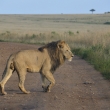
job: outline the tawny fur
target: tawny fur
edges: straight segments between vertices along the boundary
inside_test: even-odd
[[[49,92],[50,92],[51,88],[55,83],[55,80],[53,76],[54,71],[61,65],[64,63],[65,59],[72,60],[73,55],[68,45],[63,41],[55,41],[57,42],[52,42],[44,46],[39,48],[40,49],[32,50],[26,50],[20,51],[16,53],[11,55],[8,60],[7,63],[6,67],[2,76],[2,79],[0,83],[0,87],[2,94],[7,94],[4,89],[4,87],[7,81],[11,76],[14,71],[16,71],[18,75],[19,79],[19,87],[22,92],[27,93],[31,93],[25,89],[24,85],[25,77],[28,71],[29,72],[40,72],[42,80],[42,86],[44,91]],[[45,82],[46,80],[46,79],[51,83],[47,86]]]

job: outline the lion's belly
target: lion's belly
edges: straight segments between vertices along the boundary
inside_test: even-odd
[[[34,66],[31,65],[31,66],[27,68],[27,72],[33,72],[31,73],[35,72],[39,72],[40,71],[40,67]]]

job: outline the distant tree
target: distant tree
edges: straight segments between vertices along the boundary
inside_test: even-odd
[[[94,9],[89,10],[92,12],[92,15],[95,10],[96,9]]]

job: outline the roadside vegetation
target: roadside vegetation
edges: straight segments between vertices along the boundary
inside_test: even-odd
[[[92,32],[88,31],[85,33],[80,33],[79,31],[73,32],[69,31],[62,33],[58,33],[54,31],[50,32],[51,33],[47,33],[29,34],[21,35],[14,33],[12,33],[8,31],[4,32],[6,33],[1,33],[0,36],[0,41],[3,42],[17,42],[22,43],[39,44],[45,44],[52,41],[57,40],[64,40],[69,43],[69,44],[71,47],[74,54],[78,55],[82,58],[86,60],[91,64],[93,65],[96,70],[100,71],[105,78],[110,80],[110,32]]]

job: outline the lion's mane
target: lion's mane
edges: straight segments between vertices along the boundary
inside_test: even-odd
[[[47,49],[49,55],[51,59],[51,72],[53,73],[56,69],[57,68],[62,64],[64,63],[65,59],[65,58],[61,52],[58,48],[58,45],[57,44],[61,41],[56,41],[58,42],[54,42],[48,43],[48,44],[44,46],[39,48],[38,50],[42,52],[43,52],[44,49]]]

